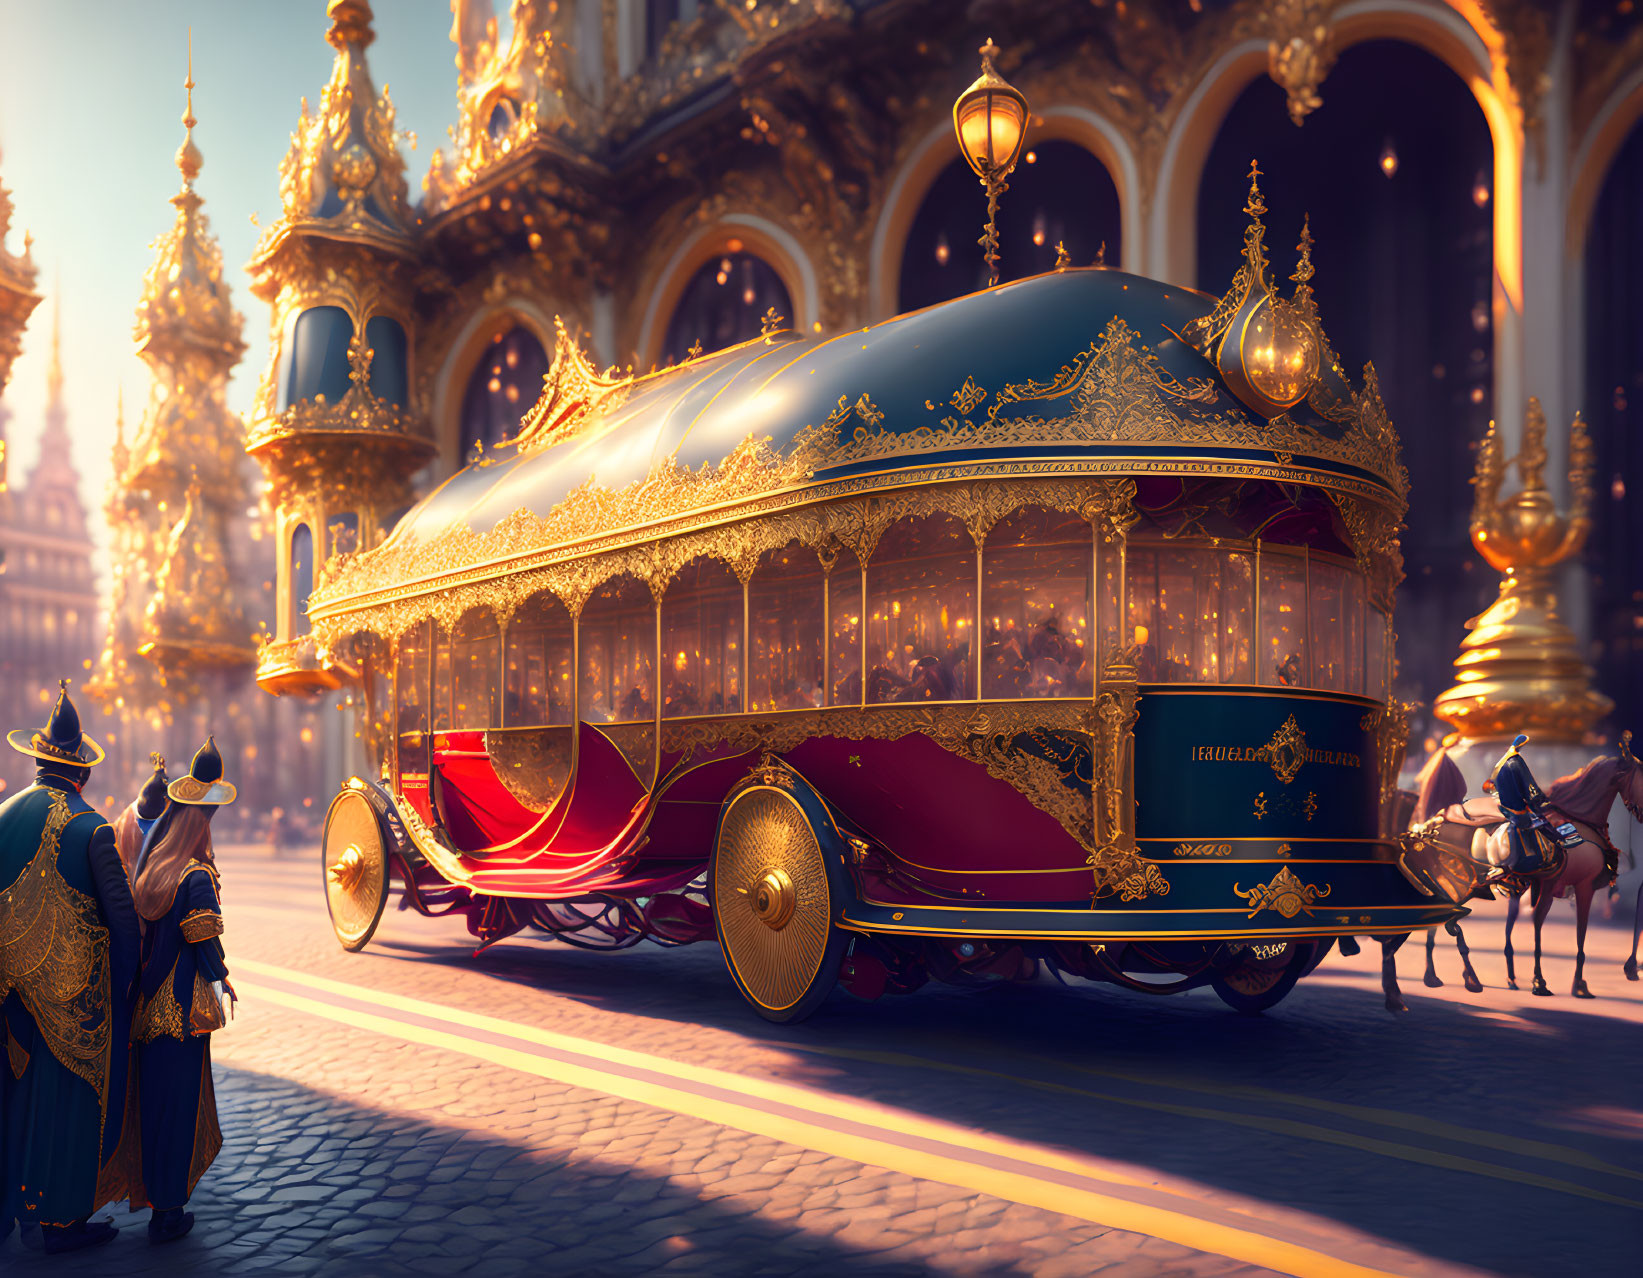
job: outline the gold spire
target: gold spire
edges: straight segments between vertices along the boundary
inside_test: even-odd
[[[1259,272],[1259,280],[1265,281],[1267,267],[1264,244],[1264,225],[1261,218],[1268,211],[1258,184],[1260,173],[1257,160],[1252,159],[1250,167],[1250,189],[1244,210],[1251,220],[1245,234],[1245,253],[1246,263]]]
[[[60,269],[54,281],[54,288],[50,353],[47,374],[48,403],[53,406],[60,404],[63,382],[63,377],[60,353],[60,326],[61,298]]]
[[[336,51],[331,77],[322,92],[318,112],[309,111],[306,98],[288,151],[280,167],[281,216],[261,237],[251,267],[255,276],[293,230],[324,234],[334,230],[350,240],[363,238],[398,243],[413,234],[416,216],[410,210],[394,108],[386,86],[377,94],[364,52],[374,39],[371,8],[365,0],[330,0],[327,11],[332,23],[325,37]]]
[[[1311,249],[1314,242],[1310,234],[1309,215],[1303,215],[1303,225],[1297,247],[1299,253],[1296,269],[1290,278],[1296,285],[1292,300],[1297,308],[1311,315],[1315,308],[1310,281],[1315,273],[1311,258]]]
[[[146,275],[135,330],[139,353],[147,358],[150,347],[176,345],[208,352],[227,372],[245,347],[240,337],[241,319],[233,310],[223,272],[221,250],[210,234],[201,196],[193,189],[204,160],[192,137],[197,121],[192,104],[192,40],[189,34],[185,82],[184,140],[174,158],[183,183],[170,202],[178,212],[173,228],[154,242],[155,258]]]
[[[188,36],[187,75],[185,81],[186,107],[181,120],[185,127],[185,140],[176,155],[177,166],[183,177],[185,191],[189,191],[202,166],[202,156],[193,141],[192,134],[197,121],[193,113],[192,94],[195,83],[192,77],[192,33],[190,28]]]

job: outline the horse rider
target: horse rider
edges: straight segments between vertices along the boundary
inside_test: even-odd
[[[138,965],[138,926],[128,883],[109,824],[87,804],[80,791],[105,752],[83,733],[65,681],[43,730],[9,732],[10,746],[37,759],[36,781],[0,806],[0,1033],[4,1046],[0,1074],[0,1241],[20,1221],[27,1239],[38,1224],[46,1252],[59,1253],[108,1242],[117,1230],[106,1220],[87,1223],[92,1212],[113,1197],[99,1194],[105,1151],[112,1151],[125,1109],[130,996]]]
[[[1486,792],[1493,791],[1508,825],[1509,852],[1505,867],[1509,872],[1521,875],[1534,875],[1547,868],[1550,845],[1556,842],[1544,809],[1545,799],[1519,749],[1530,739],[1519,733],[1482,787]]]

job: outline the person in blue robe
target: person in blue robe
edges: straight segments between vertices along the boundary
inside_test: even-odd
[[[236,788],[223,778],[223,760],[210,738],[192,759],[189,772],[167,786],[168,803],[145,839],[133,891],[137,912],[143,922],[140,998],[133,1033],[137,1058],[137,1101],[141,1190],[132,1192],[132,1207],[152,1206],[148,1230],[151,1242],[168,1242],[187,1235],[195,1218],[183,1208],[222,1146],[211,1072],[208,1035],[224,1025],[223,997],[232,997],[222,944],[223,922],[218,879],[209,826],[217,807],[234,801]]]
[[[8,744],[38,761],[36,781],[0,806],[0,1038],[0,1242],[18,1222],[28,1239],[38,1225],[44,1250],[56,1254],[106,1242],[117,1232],[110,1222],[88,1219],[106,1200],[99,1180],[125,1105],[128,1013],[138,957],[138,924],[111,828],[86,802],[80,791],[105,753],[82,730],[64,680],[44,730],[9,732]]]
[[[1506,868],[1514,873],[1533,874],[1546,867],[1550,846],[1554,840],[1544,809],[1545,799],[1526,761],[1518,751],[1530,739],[1524,734],[1518,734],[1491,774],[1483,788],[1494,793],[1508,824],[1509,853]]]

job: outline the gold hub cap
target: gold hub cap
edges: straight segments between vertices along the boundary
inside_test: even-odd
[[[325,894],[333,927],[340,942],[347,948],[358,948],[368,940],[380,917],[386,896],[388,873],[387,858],[374,812],[363,794],[347,789],[333,803],[327,819],[323,845]]]
[[[754,912],[761,921],[774,931],[782,930],[791,921],[796,905],[796,897],[793,882],[787,873],[779,867],[765,870],[751,889],[743,889],[744,894],[750,895]]]
[[[728,962],[748,995],[766,1009],[782,1011],[799,1002],[814,982],[824,961],[831,927],[831,898],[822,850],[806,816],[792,797],[777,789],[759,787],[735,797],[723,820],[716,855],[713,905]]]
[[[339,860],[328,867],[328,879],[344,893],[349,894],[356,893],[367,872],[364,857],[357,844],[350,844],[343,852]]]

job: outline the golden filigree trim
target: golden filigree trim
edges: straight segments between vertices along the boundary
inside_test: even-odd
[[[190,943],[198,943],[224,934],[224,920],[218,912],[207,909],[200,909],[191,912],[180,921],[180,929],[184,940]]]
[[[801,505],[907,483],[907,476],[876,474],[817,484],[814,477],[832,469],[881,461],[923,466],[957,450],[1063,444],[1179,445],[1188,442],[1324,458],[1357,466],[1403,492],[1397,440],[1380,401],[1374,371],[1366,368],[1364,389],[1354,396],[1354,419],[1336,440],[1284,416],[1256,422],[1210,378],[1175,379],[1122,319],[1114,317],[1099,339],[1046,382],[1029,381],[1000,389],[983,419],[948,415],[937,425],[894,431],[868,395],[842,395],[829,418],[800,432],[785,456],[766,437],[748,436],[718,465],[691,469],[667,457],[643,479],[614,491],[586,482],[545,514],[518,510],[481,535],[459,524],[427,542],[390,545],[328,564],[309,606],[318,631],[333,640],[359,628],[394,634],[373,618],[331,628],[321,624],[332,616],[378,608],[383,593],[459,595],[471,581],[518,572],[526,555],[563,564],[555,589],[573,609],[600,581],[631,571],[657,585],[653,563],[666,575],[695,554],[710,552],[701,541],[675,546],[687,534],[713,541],[761,539],[751,526],[726,535],[725,521],[766,519]],[[567,337],[555,367],[565,366],[528,418],[523,440],[536,446],[554,442],[625,393],[623,380],[596,376]],[[1030,463],[1036,474],[1197,473],[1311,482],[1387,504],[1386,494],[1367,484],[1274,462],[1153,458]],[[949,475],[998,476],[1028,464],[971,463]],[[1023,412],[1036,403],[1068,399],[1072,410],[1052,417]],[[981,388],[968,378],[953,398],[979,408]],[[460,607],[453,600],[431,615],[455,616],[482,600],[469,592]],[[876,538],[857,538],[869,555]]]
[[[67,884],[56,865],[63,834],[76,815],[61,792],[52,789],[36,852],[14,882],[0,896],[0,1002],[15,990],[55,1059],[89,1084],[105,1105],[111,1038],[109,937],[94,899]]]
[[[588,419],[615,411],[626,400],[633,384],[633,376],[620,376],[613,368],[602,375],[590,363],[560,317],[555,316],[556,342],[553,360],[540,397],[522,420],[516,439],[523,456],[540,451],[574,436]]]
[[[1092,806],[1088,776],[1080,776],[1076,747],[1089,733],[1087,700],[1070,700],[915,706],[892,705],[837,708],[777,715],[663,723],[663,752],[682,754],[685,767],[696,753],[725,743],[738,752],[758,750],[774,754],[784,753],[813,738],[896,740],[911,735],[925,735],[941,747],[978,763],[994,778],[1006,782],[1055,819],[1086,851],[1092,850]],[[1036,753],[1020,748],[1017,738],[1025,738]]]
[[[1276,910],[1284,919],[1291,919],[1300,914],[1310,915],[1315,904],[1331,894],[1332,888],[1327,883],[1321,887],[1304,883],[1289,866],[1284,866],[1269,883],[1246,889],[1235,883],[1233,888],[1234,894],[1248,901],[1250,919],[1265,909]]]
[[[171,1037],[184,1042],[189,1034],[183,1011],[174,993],[177,959],[172,966],[152,997],[141,1002],[136,1017],[132,1039],[134,1043],[145,1044],[162,1037]]]

